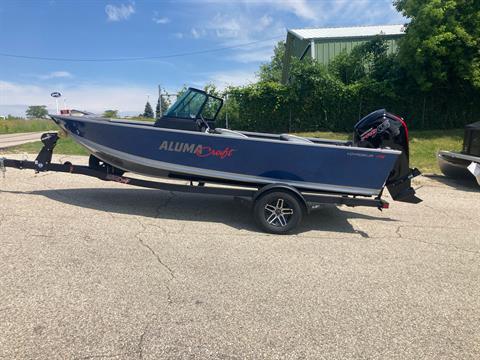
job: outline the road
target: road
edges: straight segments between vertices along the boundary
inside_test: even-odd
[[[10,147],[32,142],[40,141],[40,136],[45,132],[32,132],[28,133],[5,134],[0,134],[0,149],[4,149]]]
[[[421,178],[415,184],[424,202],[418,205],[392,203],[390,209],[382,212],[375,209],[326,206],[309,216],[295,235],[275,236],[258,232],[252,224],[249,209],[229,198],[172,193],[131,187],[75,175],[50,173],[35,175],[29,171],[8,170],[6,180],[0,179],[0,358],[21,359],[480,359],[480,192],[478,187],[468,187],[439,179]],[[69,157],[75,162],[87,160]]]

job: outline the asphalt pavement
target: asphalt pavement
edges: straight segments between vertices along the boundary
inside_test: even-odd
[[[0,358],[11,359],[480,359],[480,188],[436,178],[421,178],[414,183],[424,203],[413,205],[392,202],[389,210],[325,206],[309,216],[294,235],[277,236],[260,233],[254,225],[248,207],[230,198],[174,193],[136,188],[77,175],[8,170],[4,181],[0,178]],[[75,162],[85,162],[86,158],[67,157]]]
[[[39,141],[41,136],[45,132],[31,132],[29,133],[2,134],[0,136],[0,149],[3,149],[27,143]]]

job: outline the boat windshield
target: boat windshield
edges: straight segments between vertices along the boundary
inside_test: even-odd
[[[180,96],[174,104],[169,108],[165,114],[166,117],[187,118],[195,119],[201,116],[205,119],[211,120],[215,119],[222,105],[223,101],[220,99],[213,96],[209,95],[202,91],[190,88],[181,96]]]

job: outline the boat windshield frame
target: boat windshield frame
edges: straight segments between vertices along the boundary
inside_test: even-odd
[[[183,118],[195,120],[199,118],[207,120],[214,121],[215,120],[223,105],[223,99],[209,94],[202,90],[197,89],[193,88],[188,88],[175,102],[164,114],[165,117],[176,118]],[[208,116],[204,116],[203,112],[207,104],[211,100],[218,102],[218,107],[214,109],[214,113],[213,117]],[[203,100],[198,106],[197,104],[194,112],[187,115],[184,110],[187,106],[190,106],[191,102],[198,96],[203,96]],[[191,96],[192,92],[195,95]],[[177,114],[181,112],[180,116]]]

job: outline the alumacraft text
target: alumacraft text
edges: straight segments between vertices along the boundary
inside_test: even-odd
[[[213,147],[199,144],[194,144],[181,142],[169,141],[163,141],[159,147],[159,150],[166,151],[175,152],[190,153],[195,155],[198,157],[207,157],[211,156],[218,157],[222,159],[230,157],[233,155],[234,149],[227,147],[223,149],[214,149]]]

